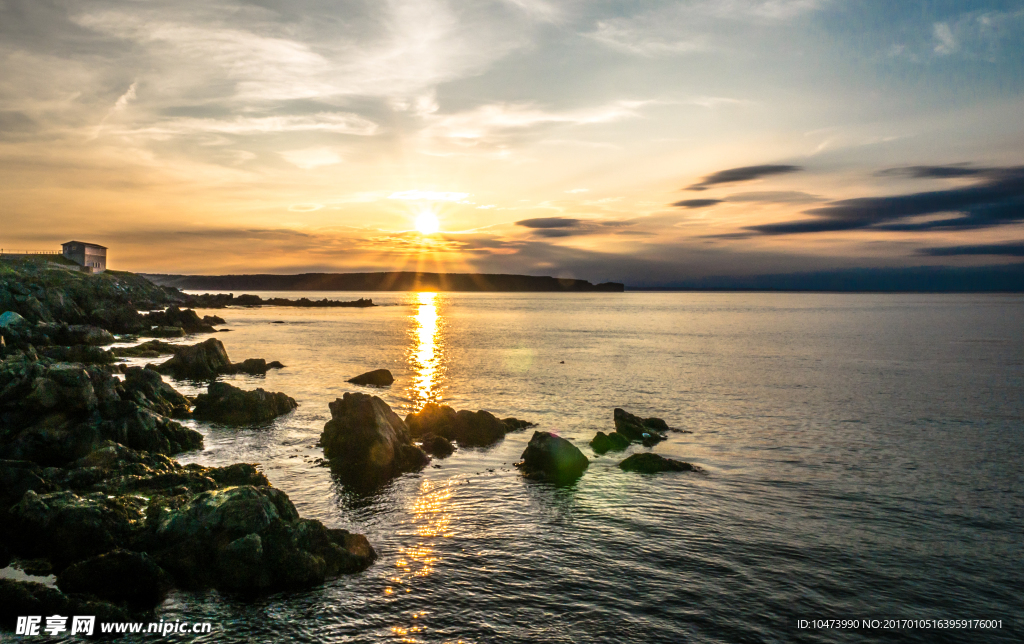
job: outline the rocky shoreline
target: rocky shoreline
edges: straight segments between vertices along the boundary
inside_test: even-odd
[[[255,358],[233,364],[220,342],[213,338],[194,345],[173,345],[155,340],[126,349],[104,350],[120,333],[143,337],[158,329],[175,329],[174,336],[213,332],[222,319],[179,308],[186,296],[127,273],[82,274],[43,263],[0,263],[0,517],[0,568],[14,562],[36,575],[56,575],[56,588],[29,581],[0,578],[0,628],[12,629],[15,615],[83,612],[114,622],[154,608],[170,588],[213,588],[245,594],[314,586],[334,576],[364,570],[377,556],[365,537],[300,517],[285,493],[273,487],[252,463],[213,468],[178,463],[172,456],[203,448],[203,435],[175,421],[191,415],[228,423],[257,422],[295,409],[295,401],[281,393],[241,390],[213,379],[226,373],[262,373],[284,365]],[[163,381],[162,372],[176,378],[210,382],[207,393],[191,400]],[[121,356],[155,357],[167,355],[171,359],[145,368],[114,364]]]

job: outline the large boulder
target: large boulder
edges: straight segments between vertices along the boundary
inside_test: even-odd
[[[195,400],[195,408],[193,415],[196,419],[213,421],[233,425],[261,423],[294,410],[297,406],[296,401],[283,393],[268,392],[260,388],[253,391],[246,391],[224,382],[214,382],[209,384],[207,393],[198,395]]]
[[[149,513],[154,529],[155,558],[173,575],[180,585],[191,587],[211,586],[246,593],[313,586],[335,575],[363,570],[376,558],[376,554],[363,537],[340,530],[330,530],[318,521],[300,518],[285,494],[271,487],[238,486],[205,492],[178,506],[163,499],[153,499]]]
[[[589,465],[589,461],[577,447],[567,440],[549,432],[536,431],[522,455],[522,461],[516,464],[527,478],[547,480],[558,483],[570,482],[580,477]]]
[[[689,471],[698,472],[703,472],[702,468],[689,463],[668,458],[649,452],[644,452],[631,455],[620,463],[619,467],[625,471],[638,472],[649,474],[668,471],[685,472]]]
[[[283,368],[282,364],[276,361],[268,363],[263,359],[248,359],[240,363],[232,363],[221,341],[215,338],[211,338],[203,342],[193,345],[176,345],[173,357],[163,363],[151,367],[158,372],[171,375],[175,378],[202,381],[214,380],[218,375],[241,373],[253,375],[263,375],[270,369]]]
[[[217,338],[211,338],[203,342],[189,346],[183,345],[179,347],[171,359],[154,367],[158,372],[170,375],[178,379],[203,380],[211,380],[220,374],[232,372],[232,364],[222,343]]]
[[[359,385],[365,385],[381,387],[389,386],[394,383],[394,378],[390,371],[386,369],[377,369],[357,376],[348,380],[348,382]]]
[[[362,393],[345,393],[343,397],[328,404],[333,418],[325,426],[320,438],[324,453],[338,472],[369,485],[375,485],[401,473],[418,469],[429,462],[429,457],[419,448],[412,444],[405,424],[384,401],[377,397]]]
[[[57,586],[65,593],[88,593],[104,600],[123,602],[140,607],[151,607],[159,603],[171,586],[170,576],[147,554],[118,548],[104,554],[75,563],[64,570],[57,579]]]
[[[408,414],[405,421],[411,436],[420,437],[432,434],[457,442],[461,447],[485,447],[502,440],[508,431],[517,431],[532,424],[512,418],[508,419],[511,423],[499,419],[487,411],[474,412],[466,410],[456,411],[450,407],[431,402],[426,404],[419,412]]]

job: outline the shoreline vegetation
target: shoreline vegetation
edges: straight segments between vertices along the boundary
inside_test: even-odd
[[[313,587],[340,575],[360,572],[373,564],[378,554],[364,536],[301,517],[285,492],[274,488],[255,463],[240,463],[219,467],[179,463],[172,456],[203,449],[203,434],[176,422],[187,418],[230,426],[262,424],[294,410],[298,403],[284,393],[241,389],[216,379],[224,374],[263,374],[286,366],[260,357],[233,362],[216,336],[191,344],[173,344],[157,338],[214,334],[227,321],[182,306],[285,306],[289,300],[227,295],[193,296],[127,272],[84,273],[46,260],[0,261],[0,518],[0,570],[11,566],[32,577],[55,576],[55,584],[0,577],[0,631],[12,628],[19,614],[93,613],[99,621],[126,621],[132,616],[152,613],[172,587],[187,590],[213,588],[245,596]],[[402,420],[380,397],[357,391],[329,403],[331,417],[319,439],[325,458],[317,461],[354,490],[373,490],[401,473],[415,471],[462,448],[490,446],[534,423],[430,403]],[[536,430],[518,464],[524,478],[562,484],[580,478],[590,462],[574,444],[554,434]],[[614,437],[651,447],[671,429],[659,418],[640,418],[616,408]],[[622,469],[647,473],[701,469],[652,455],[622,462]],[[395,380],[389,371],[378,368],[348,381],[371,390],[390,386]],[[207,391],[190,399],[164,380],[164,376],[206,385]],[[308,305],[366,307],[372,300]],[[126,358],[163,360],[141,367],[124,364]]]

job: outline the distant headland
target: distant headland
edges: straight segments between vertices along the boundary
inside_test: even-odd
[[[190,275],[140,274],[155,284],[186,290],[257,291],[416,291],[463,292],[560,292],[564,293],[587,292],[624,292],[624,284],[613,282],[594,284],[584,280],[537,276],[502,274],[427,273],[422,272],[377,272],[373,273],[310,273],[287,275],[263,274],[239,275]]]

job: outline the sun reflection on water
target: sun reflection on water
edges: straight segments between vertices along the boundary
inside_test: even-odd
[[[441,400],[440,380],[443,374],[443,344],[441,340],[441,321],[437,312],[437,293],[429,292],[418,293],[418,305],[416,313],[412,317],[414,324],[412,331],[414,346],[410,348],[409,357],[410,366],[414,374],[410,394],[414,410],[419,410],[428,402],[437,402]]]
[[[394,564],[396,572],[387,580],[393,585],[385,588],[385,595],[394,595],[396,588],[404,588],[406,593],[410,593],[416,580],[433,574],[436,564],[442,560],[436,548],[438,539],[448,538],[454,535],[451,527],[453,510],[452,497],[459,480],[455,478],[442,482],[423,481],[411,508],[413,528],[407,535],[414,538],[411,545],[400,548],[400,557]],[[410,644],[423,641],[416,636],[428,630],[422,619],[428,615],[427,611],[419,610],[411,613],[410,618],[417,621],[409,625],[391,626],[391,633],[398,641]]]

